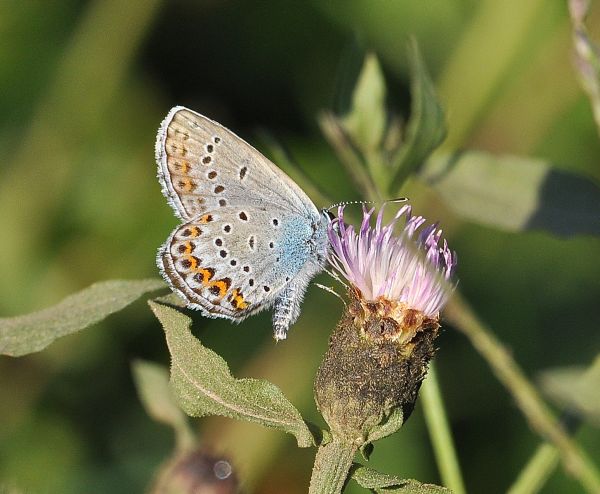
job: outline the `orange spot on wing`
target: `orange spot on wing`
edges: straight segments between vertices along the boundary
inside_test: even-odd
[[[243,296],[237,287],[233,292],[230,298],[232,304],[237,310],[241,310],[247,308],[249,303],[245,302],[245,301]]]
[[[211,283],[211,288],[215,288],[218,289],[218,293],[216,293],[219,297],[223,297],[225,296],[230,285],[230,280],[228,279],[223,279]]]
[[[204,224],[211,222],[213,219],[212,215],[210,214],[206,214],[202,216],[201,216],[199,220],[199,223]]]
[[[196,270],[198,266],[198,259],[195,257],[188,254],[185,258],[189,261],[190,265],[189,269],[192,271],[196,271]]]
[[[213,270],[209,268],[202,268],[198,270],[198,272],[202,278],[202,284],[209,287],[211,278],[214,276],[214,270]]]
[[[168,164],[169,170],[173,171],[176,174],[181,174],[186,175],[191,169],[191,165],[189,161],[175,157],[168,156]]]
[[[184,192],[190,192],[195,188],[195,184],[194,183],[191,179],[187,178],[185,178],[179,183],[183,185],[182,186]]]
[[[184,245],[185,249],[184,253],[187,255],[191,254],[191,253],[193,249],[192,243],[188,241],[186,241]]]

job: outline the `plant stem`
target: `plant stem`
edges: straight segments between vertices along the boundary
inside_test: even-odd
[[[446,308],[446,319],[467,336],[473,345],[485,359],[491,367],[496,376],[511,394],[532,428],[545,439],[557,448],[565,468],[571,475],[577,479],[587,492],[596,494],[600,493],[600,474],[585,452],[571,439],[565,430],[558,422],[546,405],[537,391],[527,378],[509,353],[488,328],[483,325],[478,319],[468,304],[456,291],[454,296]]]
[[[319,124],[322,132],[325,137],[334,150],[341,163],[345,168],[357,188],[366,200],[377,201],[381,199],[378,190],[366,168],[361,158],[341,126],[337,118],[330,113],[323,113],[319,119]]]
[[[559,462],[560,458],[557,448],[547,443],[540,445],[534,455],[530,460],[517,479],[507,492],[507,494],[533,494],[538,492],[542,487]]]
[[[421,392],[421,398],[424,403],[424,414],[431,441],[443,484],[457,494],[462,494],[466,492],[458,459],[456,452],[452,435],[448,422],[434,364],[431,362],[426,381],[424,383]]]
[[[556,447],[548,443],[544,443],[539,446],[506,494],[534,494],[540,491],[559,463],[560,459],[559,453]],[[568,432],[572,434],[577,430],[581,422],[580,416],[570,413],[564,413],[561,422]]]
[[[357,447],[349,441],[339,438],[334,435],[331,442],[321,445],[318,449],[312,473],[309,490],[309,494],[337,494],[341,493],[347,480],[348,476]]]

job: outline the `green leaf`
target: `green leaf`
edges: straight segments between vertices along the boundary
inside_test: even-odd
[[[376,426],[370,430],[365,442],[361,447],[360,452],[367,461],[373,449],[369,447],[373,442],[386,437],[398,431],[402,427],[404,420],[403,412],[401,408],[395,408],[386,421]]]
[[[446,130],[444,112],[438,100],[433,83],[428,73],[419,50],[416,40],[411,39],[408,52],[411,71],[411,115],[403,139],[403,143],[392,162],[392,166],[395,171],[390,191],[392,195],[398,192],[408,176],[416,170],[442,142],[446,136]]]
[[[265,426],[276,428],[294,435],[300,448],[314,445],[314,439],[301,415],[276,386],[264,380],[250,379],[236,379],[232,376],[226,363],[219,355],[203,346],[198,339],[193,336],[190,330],[191,319],[172,307],[150,300],[149,305],[163,326],[171,355],[171,385],[180,406],[188,415],[195,416],[218,415],[258,423]]]
[[[124,308],[146,293],[165,288],[164,281],[156,279],[147,279],[134,281],[114,280],[97,283],[75,294],[69,296],[55,306],[26,315],[8,318],[0,318],[0,354],[19,356],[41,351],[57,338],[77,332],[100,321],[109,315]]]
[[[570,236],[578,234],[600,235],[600,187],[583,177],[552,168],[551,164],[539,159],[506,155],[498,156],[483,152],[473,151],[433,157],[421,171],[421,178],[437,191],[451,209],[468,220],[508,231],[544,230],[559,236]]]
[[[354,89],[350,111],[343,119],[344,127],[359,148],[367,155],[379,148],[385,133],[387,117],[385,105],[386,89],[384,77],[377,58],[374,54],[368,54],[365,58],[364,63]]]
[[[159,364],[141,360],[137,360],[132,363],[132,370],[135,384],[141,401],[148,415],[158,421],[170,426],[174,429],[176,436],[177,450],[187,450],[193,448],[196,443],[195,437],[189,425],[187,417],[178,406],[169,385],[169,372],[167,368]]]
[[[600,355],[589,368],[577,367],[568,367],[549,370],[542,373],[540,378],[542,390],[554,401],[561,406],[577,413],[600,428]]]
[[[368,442],[373,442],[386,437],[398,431],[402,426],[404,422],[403,412],[401,408],[399,407],[394,409],[386,421],[372,428],[369,432],[367,439]]]
[[[426,494],[451,494],[451,490],[443,487],[431,484],[424,484],[412,479],[403,479],[396,476],[389,475],[378,472],[370,468],[359,465],[355,465],[351,473],[352,478],[363,488],[370,489],[377,493]]]

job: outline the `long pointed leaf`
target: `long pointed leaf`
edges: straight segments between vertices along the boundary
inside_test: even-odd
[[[164,281],[156,279],[130,281],[115,280],[96,283],[77,293],[69,296],[55,306],[36,312],[21,316],[6,318],[0,318],[0,354],[12,356],[20,356],[40,351],[44,349],[56,339],[79,331],[100,321],[109,315],[124,308],[146,293],[165,288]]]
[[[403,479],[399,477],[381,473],[368,467],[356,465],[351,474],[352,478],[360,485],[377,493],[422,494],[452,494],[451,490],[443,487],[431,484],[424,484],[412,479]]]
[[[342,120],[345,128],[363,154],[368,155],[379,148],[383,140],[386,128],[387,117],[385,104],[386,94],[386,86],[382,71],[376,56],[372,54],[367,54],[353,92],[350,111]]]
[[[397,193],[407,177],[419,167],[426,160],[433,150],[439,146],[446,136],[446,130],[444,112],[438,100],[434,87],[414,38],[409,45],[409,57],[411,69],[411,114],[404,137],[404,141],[396,157],[392,163],[395,172],[390,190],[392,197]]]
[[[298,411],[275,385],[263,380],[251,379],[235,379],[231,374],[226,362],[218,355],[201,344],[190,332],[191,319],[172,307],[153,301],[149,301],[150,306],[164,328],[172,360],[171,369],[171,384],[179,404],[187,414],[193,416],[218,415],[258,423],[265,426],[276,428],[294,435],[300,447],[307,447],[313,445],[314,441],[313,437]]]

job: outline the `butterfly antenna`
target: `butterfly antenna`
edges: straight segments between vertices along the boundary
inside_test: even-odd
[[[341,207],[339,206],[344,206],[360,204],[362,205],[367,204],[373,204],[376,202],[374,201],[355,200],[357,201],[345,201],[334,204],[325,209],[328,211],[334,208]]]
[[[388,199],[383,201],[383,204],[392,203],[400,203],[409,201],[409,198],[405,197],[401,197],[393,199]]]
[[[354,205],[358,204],[362,205],[369,204],[379,204],[383,205],[389,203],[399,203],[406,202],[410,199],[406,197],[398,197],[400,198],[381,200],[383,201],[368,201],[364,200],[346,201],[340,202],[330,206],[325,210],[329,211],[334,208],[342,206]]]

